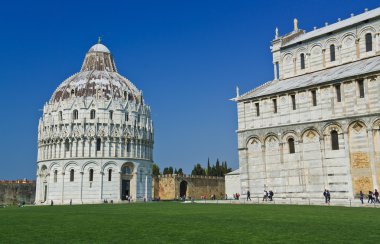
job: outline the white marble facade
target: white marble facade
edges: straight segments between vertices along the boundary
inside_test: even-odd
[[[49,101],[45,104],[38,128],[38,146],[36,200],[37,204],[65,204],[99,203],[105,200],[117,202],[124,200],[129,196],[136,200],[150,199],[152,194],[152,185],[151,168],[153,161],[153,124],[151,118],[150,107],[145,104],[141,92],[127,79],[117,73],[116,67],[111,53],[103,44],[97,43],[87,53],[80,72],[75,74],[64,81],[56,90]]]
[[[278,30],[271,46],[274,69],[274,79],[242,95],[237,94],[236,100],[238,111],[238,147],[240,171],[240,185],[243,196],[249,189],[252,196],[261,197],[264,190],[274,190],[276,197],[297,198],[321,198],[324,189],[329,189],[334,197],[345,199],[355,197],[361,189],[364,193],[379,187],[380,177],[380,105],[379,101],[380,91],[380,7],[307,33],[299,28],[296,19],[293,31],[283,36],[278,35]]]

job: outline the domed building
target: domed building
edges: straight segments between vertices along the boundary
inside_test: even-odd
[[[113,57],[108,48],[99,42],[90,48],[86,55],[80,72],[73,75],[60,84],[44,107],[42,117],[39,122],[38,133],[38,148],[36,198],[37,204],[67,204],[98,203],[106,200],[117,202],[125,200],[130,196],[135,200],[150,199],[152,186],[151,168],[153,161],[153,125],[150,108],[144,102],[142,91],[137,89],[135,85],[118,73]]]

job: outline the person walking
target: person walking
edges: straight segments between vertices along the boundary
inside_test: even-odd
[[[373,201],[373,195],[372,197],[373,193],[374,192],[370,191],[368,193],[368,199],[367,203],[372,203]]]
[[[380,203],[379,200],[379,193],[377,189],[375,189],[375,194],[374,192],[375,199],[375,203]]]
[[[363,205],[364,201],[363,203],[364,198],[364,195],[362,191],[360,191],[360,200]]]
[[[327,190],[325,189],[323,193],[323,195],[325,199],[325,203],[327,204]]]
[[[268,193],[265,189],[264,191],[264,194],[262,202],[263,201],[267,201],[268,197]]]
[[[330,204],[331,195],[328,189],[327,191],[327,195],[326,193],[327,197],[327,203]]]
[[[250,200],[251,201],[250,195],[250,191],[248,189],[247,194],[247,201]]]

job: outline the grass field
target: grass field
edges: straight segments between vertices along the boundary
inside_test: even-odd
[[[263,205],[227,205],[205,204],[188,204],[164,202],[160,203],[149,203],[113,205],[45,206],[35,206],[21,208],[13,207],[0,209],[0,243],[134,243],[237,243],[279,242],[352,243],[357,242],[378,243],[380,238],[380,209],[313,206]]]

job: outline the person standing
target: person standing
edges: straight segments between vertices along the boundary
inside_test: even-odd
[[[360,200],[363,205],[364,195],[362,191],[361,190],[360,193]]]
[[[325,189],[323,193],[323,195],[325,199],[325,203],[327,204],[327,190]]]
[[[250,191],[248,189],[247,194],[247,201],[250,200],[251,201],[250,195]]]

